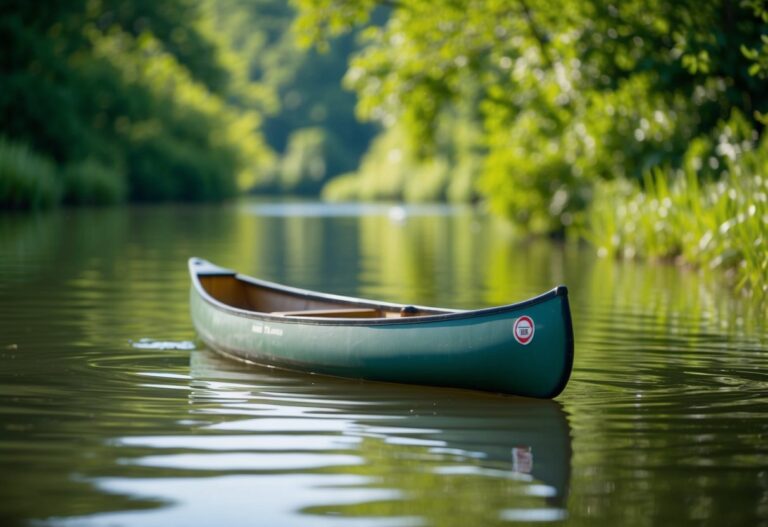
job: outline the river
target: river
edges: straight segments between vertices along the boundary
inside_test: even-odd
[[[430,206],[341,205],[250,200],[224,205],[171,205],[53,211],[34,215],[0,215],[0,521],[1,525],[72,526],[454,526],[546,523],[593,526],[698,525],[768,525],[768,336],[765,304],[749,301],[718,274],[675,267],[598,259],[583,245],[522,238],[503,223],[466,207]],[[466,308],[512,303],[565,283],[569,288],[575,331],[575,366],[570,384],[557,400],[542,401],[457,390],[335,379],[242,365],[217,356],[197,342],[188,312],[189,288],[186,261],[195,255],[251,275],[304,288],[406,303]]]

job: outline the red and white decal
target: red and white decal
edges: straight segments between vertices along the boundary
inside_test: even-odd
[[[535,326],[531,317],[527,316],[521,316],[514,322],[513,332],[515,340],[522,345],[527,345],[532,341],[535,331]]]

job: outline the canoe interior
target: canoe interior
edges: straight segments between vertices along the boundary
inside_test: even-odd
[[[291,289],[257,283],[239,275],[208,275],[200,274],[198,278],[203,289],[216,300],[222,303],[239,309],[278,316],[293,317],[352,318],[385,318],[414,317],[448,313],[452,311],[420,307],[373,303],[355,299],[336,298],[331,295],[313,294],[308,291],[295,291]]]

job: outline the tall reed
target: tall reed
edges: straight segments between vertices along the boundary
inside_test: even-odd
[[[4,137],[0,137],[0,207],[11,209],[36,209],[49,207],[57,204],[61,201],[63,190],[63,185],[55,166],[50,160],[30,149],[26,144],[10,140]]]
[[[71,164],[65,167],[63,171],[63,178],[65,185],[64,201],[69,204],[84,205],[105,205],[119,203],[125,201],[127,194],[127,185],[124,172],[118,168],[109,167],[95,160],[89,159],[84,161]]]
[[[693,170],[674,171],[658,169],[647,174],[643,185],[622,180],[600,184],[589,210],[586,236],[597,248],[599,255],[629,258],[666,259],[708,268],[720,268],[735,276],[737,286],[768,294],[768,144],[764,140],[760,147],[727,164],[724,176],[718,180],[701,181]]]

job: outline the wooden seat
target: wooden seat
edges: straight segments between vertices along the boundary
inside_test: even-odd
[[[343,308],[339,309],[325,309],[272,312],[271,315],[286,316],[309,317],[347,318],[376,318],[382,316],[379,310],[372,308]]]

